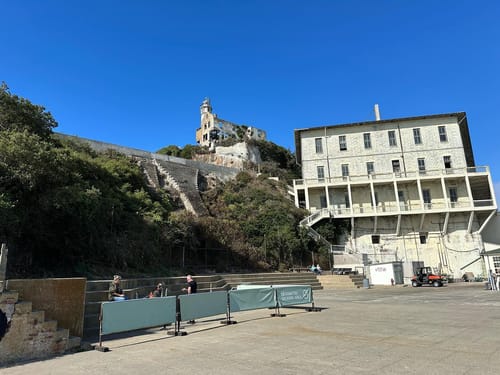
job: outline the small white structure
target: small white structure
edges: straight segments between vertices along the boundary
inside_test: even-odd
[[[391,262],[387,263],[382,263],[370,265],[369,268],[370,284],[375,285],[384,285],[403,284],[403,271],[402,262]]]

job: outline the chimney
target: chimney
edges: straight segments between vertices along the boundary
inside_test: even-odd
[[[374,106],[375,119],[376,121],[380,121],[380,115],[379,106],[380,105],[376,104]]]

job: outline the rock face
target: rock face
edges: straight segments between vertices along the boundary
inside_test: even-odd
[[[201,162],[213,164],[226,167],[242,169],[249,163],[258,164],[262,163],[259,149],[255,146],[251,146],[244,142],[240,142],[232,146],[223,147],[218,145],[215,149],[215,153],[203,154],[196,155],[193,159]]]

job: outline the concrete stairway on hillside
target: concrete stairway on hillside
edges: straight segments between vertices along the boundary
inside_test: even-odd
[[[199,170],[191,167],[160,160],[154,160],[153,163],[157,168],[160,179],[160,183],[165,187],[165,185],[169,185],[177,191],[186,209],[197,216],[204,216],[208,215],[208,211],[201,198],[199,191],[198,182],[200,178]],[[161,180],[163,177],[163,185]]]
[[[63,328],[59,328],[56,320],[45,320],[45,311],[33,311],[31,302],[25,301],[19,301],[19,294],[15,291],[5,291],[0,294],[0,309],[9,316],[12,312],[10,326],[8,330],[0,342],[0,363],[7,363],[22,360],[40,359],[57,355],[80,348],[81,338],[68,335],[70,330]]]
[[[332,289],[346,289],[359,288],[363,287],[363,283],[364,275],[338,275],[324,274],[318,277],[320,283],[325,290]]]

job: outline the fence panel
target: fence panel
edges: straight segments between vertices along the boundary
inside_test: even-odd
[[[282,285],[280,286],[273,286],[276,290],[277,302],[280,307],[302,304],[313,303],[312,287],[308,285]]]
[[[175,322],[176,314],[176,296],[170,296],[171,297],[149,298],[139,299],[116,302],[103,302],[101,308],[101,334],[104,335],[113,333],[130,331],[138,329],[160,326]]]
[[[248,286],[248,288],[229,291],[229,297],[230,311],[233,312],[276,307],[275,291],[273,288],[269,287]]]
[[[192,294],[188,295],[180,295],[179,297],[180,304],[181,320],[192,320],[204,317],[226,314],[227,310],[227,291],[216,291],[218,292]]]

